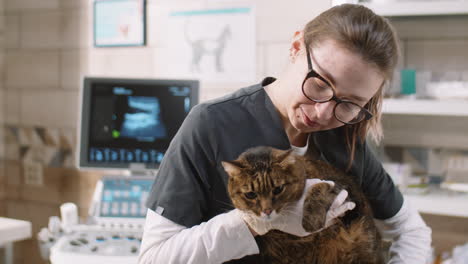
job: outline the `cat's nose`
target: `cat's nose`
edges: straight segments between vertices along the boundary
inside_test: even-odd
[[[270,209],[266,209],[265,208],[264,213],[269,216],[272,212],[272,210]]]

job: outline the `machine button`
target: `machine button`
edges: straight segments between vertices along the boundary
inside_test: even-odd
[[[71,244],[69,245],[76,246],[81,246],[81,244],[76,241],[73,240],[69,242]]]
[[[134,247],[132,247],[131,250],[132,253],[137,253],[138,252],[138,248]]]
[[[114,246],[108,246],[110,247],[106,247],[101,250],[106,254],[111,255],[116,255],[114,254],[118,253],[119,248]]]
[[[89,243],[88,240],[87,240],[83,238],[79,238],[78,241],[79,241],[83,244],[88,244]]]

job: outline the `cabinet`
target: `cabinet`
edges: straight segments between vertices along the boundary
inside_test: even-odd
[[[359,3],[368,7],[378,14],[388,17],[399,35],[403,56],[399,67],[439,73],[447,71],[464,72],[468,71],[468,32],[465,27],[468,23],[468,0],[396,0],[390,1],[376,0]],[[384,145],[397,152],[401,149],[405,149],[406,153],[416,149],[443,151],[453,151],[468,154],[468,100],[395,99],[384,99],[383,106],[383,122],[385,134]],[[411,203],[419,212],[423,213],[423,218],[432,229],[432,240],[436,255],[446,252],[451,252],[455,246],[467,243],[468,205],[468,194],[459,194],[434,191],[427,194],[405,194],[405,199]]]
[[[411,67],[417,70],[432,71],[442,70],[453,71],[468,71],[468,54],[454,47],[463,46],[468,37],[466,26],[468,19],[468,0],[375,0],[360,3],[380,15],[388,17],[393,24],[401,39],[403,54],[401,67]],[[385,133],[384,145],[398,147],[415,147],[445,149],[464,151],[468,151],[468,100],[459,100],[399,99],[384,99],[382,108]],[[468,195],[447,195],[430,193],[426,195],[405,195],[420,212],[438,215],[454,216],[468,218]]]
[[[384,99],[382,110],[385,115],[393,115],[393,118],[398,118],[403,119],[410,116],[419,116],[428,120],[442,119],[459,120],[456,122],[468,122],[468,100],[445,100],[411,99]],[[441,194],[430,193],[426,195],[404,195],[421,213],[461,217],[468,217],[468,195],[454,195],[450,196]],[[429,141],[433,140],[438,142],[431,143],[440,148],[446,147],[449,148],[459,147],[448,141],[445,145],[439,143],[444,140],[439,140],[440,135],[435,131],[428,131],[423,135],[417,136],[422,140]],[[396,136],[395,139],[390,140],[391,145],[411,146],[411,144],[418,145],[418,141],[414,139],[406,140],[401,138],[409,138],[404,136],[405,131],[398,130],[389,136]],[[455,140],[460,144],[468,143],[468,130],[464,136],[467,140]]]

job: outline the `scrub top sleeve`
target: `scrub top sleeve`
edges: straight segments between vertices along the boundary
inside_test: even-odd
[[[363,170],[363,190],[371,205],[375,219],[387,219],[396,215],[402,206],[403,202],[403,197],[400,191],[395,185],[393,181],[386,171],[384,170],[380,161],[376,157],[367,144],[361,145],[364,149]]]
[[[210,120],[208,108],[204,105],[198,105],[192,109],[173,139],[164,157],[152,187],[146,204],[148,208],[158,213],[164,217],[176,223],[187,227],[191,227],[203,222],[208,206],[209,189],[210,189],[208,177],[216,168],[214,160],[214,151],[213,120]]]

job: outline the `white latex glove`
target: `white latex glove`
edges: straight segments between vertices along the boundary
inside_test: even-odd
[[[272,220],[261,220],[253,215],[242,212],[240,213],[246,223],[259,235],[263,235],[273,229],[279,230],[290,234],[302,237],[312,234],[304,229],[302,225],[304,203],[308,190],[314,185],[323,182],[329,184],[333,187],[335,182],[329,181],[325,181],[318,179],[307,179],[301,198],[296,202],[290,204],[282,209],[279,215]],[[334,223],[335,218],[343,215],[346,211],[354,208],[355,204],[352,202],[344,202],[348,195],[347,191],[342,190],[337,196],[331,206],[328,212],[327,211],[325,226],[314,232],[318,232]]]
[[[345,202],[346,199],[349,193],[345,190],[341,190],[339,194],[337,196],[327,212],[326,217],[325,225],[324,228],[326,228],[330,226],[335,223],[336,218],[343,216],[346,212],[346,211],[351,210],[355,208],[355,203],[353,202]]]

